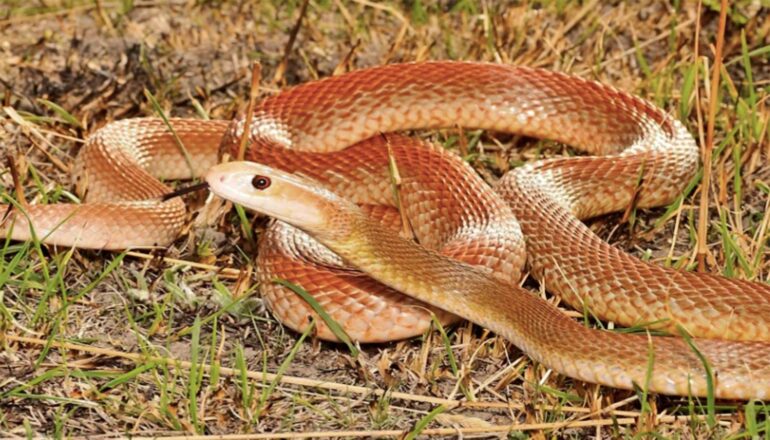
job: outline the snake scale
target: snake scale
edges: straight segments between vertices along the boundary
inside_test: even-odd
[[[770,285],[664,268],[639,261],[599,239],[580,220],[626,209],[632,203],[641,208],[671,203],[695,173],[699,156],[697,145],[682,124],[646,101],[606,85],[555,72],[525,67],[463,62],[421,62],[364,69],[292,87],[259,103],[251,122],[246,159],[316,182],[357,207],[340,204],[337,216],[355,224],[369,224],[363,237],[346,239],[370,250],[364,254],[352,250],[341,240],[319,240],[303,223],[304,202],[284,202],[298,219],[273,222],[261,239],[257,263],[262,292],[273,313],[288,326],[302,331],[313,312],[298,296],[270,280],[283,278],[305,287],[354,339],[368,343],[416,336],[427,329],[433,312],[446,324],[462,317],[484,325],[510,339],[532,357],[571,377],[626,388],[645,377],[650,345],[655,355],[650,390],[670,394],[706,394],[703,365],[681,338],[626,335],[589,330],[517,286],[526,262],[529,273],[575,308],[627,327],[644,324],[674,333],[686,330],[714,368],[717,396],[727,398],[770,398]],[[31,239],[30,224],[45,243],[99,249],[166,246],[177,237],[188,216],[182,200],[159,200],[170,189],[158,179],[187,179],[204,175],[225,152],[235,154],[245,121],[170,120],[189,157],[189,164],[161,119],[141,118],[113,122],[92,134],[76,159],[75,184],[85,203],[28,206],[25,216],[13,210],[0,229],[15,240]],[[491,189],[463,160],[428,141],[391,132],[460,126],[562,141],[588,155],[537,161],[511,170]],[[401,178],[397,207],[388,165],[393,160]],[[318,336],[334,340],[334,335],[321,324]],[[403,235],[414,235],[420,250]],[[370,261],[373,254],[384,262]]]

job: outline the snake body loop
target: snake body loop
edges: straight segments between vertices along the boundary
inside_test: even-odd
[[[641,341],[636,337],[599,337],[549,309],[534,305],[526,292],[501,288],[518,282],[526,259],[532,274],[575,308],[625,326],[648,324],[677,333],[680,327],[698,338],[722,338],[754,342],[706,342],[705,352],[721,372],[721,397],[766,396],[769,391],[750,393],[746,387],[750,380],[768,381],[767,364],[757,353],[770,355],[770,287],[764,284],[667,269],[644,263],[601,241],[579,220],[624,209],[632,202],[640,208],[673,202],[698,168],[698,148],[683,125],[644,100],[599,83],[539,69],[478,63],[432,62],[383,66],[303,84],[263,100],[251,124],[246,159],[310,178],[359,206],[367,216],[392,234],[413,235],[421,246],[482,270],[483,275],[444,274],[451,266],[431,264],[437,257],[425,257],[374,233],[381,249],[369,249],[385,262],[375,263],[349,249],[337,255],[297,228],[275,221],[261,239],[257,263],[263,293],[271,309],[286,325],[302,331],[313,311],[294,294],[270,281],[278,276],[307,289],[355,340],[382,341],[419,335],[429,326],[431,312],[447,323],[461,315],[503,334],[535,358],[570,376],[626,388],[647,370],[638,357]],[[75,182],[86,202],[79,205],[32,205],[23,216],[14,212],[0,228],[17,240],[31,239],[30,224],[47,243],[101,249],[165,246],[179,234],[187,215],[180,200],[159,201],[169,189],[157,179],[184,179],[203,175],[224,152],[235,152],[245,124],[241,121],[170,120],[190,159],[190,165],[163,122],[157,119],[132,119],[111,123],[93,134],[76,159]],[[538,161],[511,171],[491,189],[462,160],[429,142],[386,132],[457,126],[507,132],[564,142],[590,155]],[[693,393],[703,394],[702,366],[678,338],[654,338],[655,353],[654,390],[667,393],[686,393],[692,384],[683,378],[696,375]],[[394,160],[400,176],[400,213],[396,208],[388,161]],[[370,273],[372,267],[399,268],[398,281],[380,275],[366,277],[357,266]],[[568,360],[573,346],[594,354],[575,363]],[[633,357],[635,365],[621,371],[611,360]],[[333,340],[333,334],[321,324],[318,336]],[[430,283],[440,284],[448,293],[440,295]],[[398,293],[399,287],[428,304]]]

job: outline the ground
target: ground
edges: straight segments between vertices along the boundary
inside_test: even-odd
[[[80,251],[0,241],[0,436],[148,436],[240,434],[274,433],[275,438],[288,438],[292,432],[315,431],[314,437],[410,436],[417,433],[460,437],[746,437],[769,432],[765,405],[650,396],[575,382],[529,360],[505,340],[469,324],[398,343],[365,346],[356,358],[345,346],[319,342],[284,329],[264,309],[253,282],[252,241],[244,237],[232,216],[206,230],[191,228],[164,254]],[[0,158],[3,195],[15,195],[6,158],[14,158],[28,201],[46,203],[71,198],[68,174],[84,137],[111,120],[158,114],[145,91],[152,93],[165,115],[229,119],[244,113],[249,94],[251,64],[262,64],[262,94],[342,71],[400,61],[436,59],[480,60],[543,67],[595,79],[648,98],[682,120],[703,145],[711,103],[717,104],[706,270],[767,283],[770,261],[766,248],[770,159],[767,100],[770,90],[770,24],[767,0],[735,1],[727,17],[719,100],[710,99],[710,67],[714,64],[719,2],[660,2],[538,1],[517,3],[476,0],[383,2],[332,0],[310,1],[292,46],[285,48],[301,13],[302,1],[156,1],[0,0]],[[616,214],[591,223],[598,235],[629,252],[658,264],[694,269],[701,181],[697,181],[679,204],[639,213],[632,227]],[[468,159],[491,182],[511,167],[538,157],[569,154],[567,148],[547,142],[485,134]],[[481,152],[480,146],[496,143],[503,147]],[[716,422],[709,422],[708,410],[716,411]],[[446,132],[430,134],[442,142]]]

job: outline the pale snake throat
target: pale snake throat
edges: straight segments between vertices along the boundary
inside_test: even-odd
[[[178,236],[186,220],[186,207],[179,198],[159,201],[170,189],[157,179],[187,179],[208,174],[214,192],[279,219],[261,237],[257,261],[258,281],[267,304],[279,321],[301,332],[314,314],[308,303],[273,279],[285,279],[306,289],[355,341],[378,342],[417,336],[430,328],[432,312],[445,324],[465,317],[509,339],[532,358],[569,377],[627,389],[635,384],[661,394],[706,395],[707,389],[704,364],[683,338],[625,334],[589,329],[517,285],[524,269],[576,309],[623,326],[649,325],[676,334],[686,331],[712,368],[716,397],[770,399],[770,285],[658,267],[641,261],[600,240],[580,220],[625,209],[632,203],[641,208],[671,204],[696,172],[700,152],[684,126],[651,103],[605,85],[546,70],[483,63],[429,62],[382,66],[306,83],[265,99],[256,109],[245,159],[268,166],[234,162],[212,168],[225,151],[235,156],[245,121],[170,120],[190,157],[191,168],[162,119],[132,119],[113,122],[92,134],[76,159],[75,183],[85,200],[82,204],[31,205],[24,216],[13,210],[0,229],[15,240],[30,240],[30,218],[37,236],[52,244],[100,249],[166,246]],[[590,155],[543,160],[511,170],[492,189],[464,161],[437,145],[391,132],[457,126],[546,138],[567,144]],[[282,195],[279,214],[253,202],[255,187],[243,184],[243,198],[224,185],[256,170],[274,178],[268,194],[287,187],[296,199]],[[398,212],[388,165],[391,154],[400,176]],[[318,337],[335,339],[327,327],[319,321]],[[402,236],[410,229],[419,245]]]

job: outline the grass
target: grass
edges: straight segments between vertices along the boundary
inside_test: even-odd
[[[614,390],[568,380],[525,358],[502,339],[468,323],[434,331],[416,340],[362,347],[355,358],[345,345],[328,344],[282,329],[264,309],[253,282],[254,218],[243,211],[231,214],[223,227],[191,229],[163,254],[90,252],[3,241],[0,251],[0,409],[0,436],[80,436],[122,433],[138,436],[160,436],[312,432],[311,437],[449,436],[681,438],[769,438],[768,407],[761,402],[738,403],[655,396]],[[765,282],[770,281],[768,257],[770,125],[770,23],[767,3],[736,1],[727,16],[721,71],[715,93],[711,92],[719,2],[705,1],[700,30],[696,30],[696,4],[627,2],[610,7],[600,2],[542,1],[509,5],[472,0],[438,4],[430,1],[381,2],[326,0],[308,2],[304,19],[297,25],[303,2],[178,2],[61,0],[38,2],[6,0],[0,14],[0,150],[15,158],[27,201],[36,204],[72,199],[68,175],[83,137],[110,120],[157,115],[228,119],[245,111],[251,98],[249,76],[253,61],[260,61],[262,97],[288,85],[350,69],[396,61],[451,58],[525,64],[579,74],[642,95],[678,116],[703,145],[709,119],[714,125],[711,184],[706,192],[709,213],[704,262],[709,271]],[[703,191],[702,168],[681,197],[667,208],[635,211],[634,228],[618,227],[621,214],[594,220],[591,228],[617,246],[655,263],[690,269],[697,267],[697,200]],[[426,134],[458,152],[490,182],[515,165],[545,157],[572,154],[562,146],[513,136],[450,129]],[[10,192],[12,175],[0,166],[3,194]],[[715,94],[720,98],[713,119],[707,115]],[[295,28],[296,43],[287,44]]]
[[[359,350],[344,329],[329,315],[312,295],[303,288],[286,280],[280,279],[276,279],[272,282],[285,286],[301,297],[323,321],[338,340],[346,346],[350,352],[352,357],[355,358],[359,355]]]

